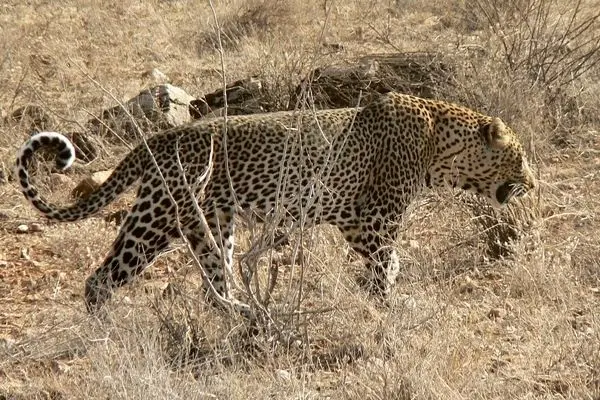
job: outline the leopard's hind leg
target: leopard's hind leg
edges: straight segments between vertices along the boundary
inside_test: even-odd
[[[128,283],[143,271],[161,252],[167,248],[171,240],[178,236],[175,208],[163,185],[153,186],[149,181],[140,187],[137,199],[131,211],[122,225],[110,252],[100,267],[87,278],[85,288],[85,300],[88,311],[95,312],[111,297],[113,290]]]

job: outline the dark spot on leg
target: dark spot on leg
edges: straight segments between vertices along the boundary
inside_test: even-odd
[[[349,219],[352,218],[352,214],[349,212],[345,210],[342,210],[340,213],[341,218],[345,219]]]
[[[116,286],[122,286],[125,282],[126,284],[129,275],[127,271],[123,269],[117,269],[113,271],[112,277],[113,281]]]
[[[133,256],[133,255],[131,252],[127,251],[125,251],[122,256],[123,263],[128,264],[132,260]]]
[[[150,208],[151,206],[151,205],[150,201],[145,201],[141,203],[135,208],[139,210],[144,211]]]
[[[164,218],[156,219],[153,223],[152,221],[151,227],[158,230],[165,227],[167,225],[166,222],[167,222],[166,218],[162,217]]]
[[[156,234],[152,231],[148,231],[143,235],[142,239],[147,242],[149,242]]]
[[[150,212],[148,212],[140,217],[140,222],[143,223],[147,224],[151,222],[152,220],[152,216]]]
[[[137,238],[141,238],[146,231],[146,228],[141,226],[136,228],[130,233]]]
[[[163,194],[162,190],[158,189],[152,196],[152,200],[155,204],[159,203],[163,196]]]

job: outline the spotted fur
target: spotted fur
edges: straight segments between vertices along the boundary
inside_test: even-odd
[[[364,257],[371,274],[374,293],[387,295],[400,268],[393,244],[398,234],[398,222],[411,202],[425,186],[453,186],[480,193],[497,206],[505,204],[514,196],[523,194],[534,187],[534,179],[518,137],[502,121],[447,102],[428,100],[390,92],[361,109],[350,108],[308,112],[286,112],[230,117],[225,128],[223,119],[206,120],[175,128],[152,137],[129,153],[116,168],[108,180],[89,197],[64,208],[50,204],[39,195],[29,178],[28,167],[34,153],[42,147],[52,147],[57,151],[57,165],[62,168],[70,166],[74,158],[74,146],[61,134],[44,132],[31,137],[18,153],[16,171],[24,196],[47,218],[62,221],[74,221],[86,218],[100,210],[137,181],[141,181],[135,202],[104,262],[86,281],[85,298],[89,310],[95,311],[110,298],[111,292],[139,275],[181,232],[187,237],[206,272],[205,286],[211,283],[219,295],[228,298],[230,289],[225,274],[231,268],[234,240],[234,216],[241,208],[266,216],[281,209],[293,221],[305,216],[308,221],[333,224],[339,228],[352,248]],[[208,240],[190,192],[196,195],[217,244]]]

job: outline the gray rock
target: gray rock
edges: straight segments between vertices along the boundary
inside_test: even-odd
[[[181,88],[168,84],[163,84],[144,90],[121,106],[119,105],[103,111],[100,117],[87,121],[91,132],[107,138],[117,138],[128,143],[137,142],[140,137],[140,133],[149,134],[165,129],[184,124],[192,120],[189,111],[190,102],[195,99]]]

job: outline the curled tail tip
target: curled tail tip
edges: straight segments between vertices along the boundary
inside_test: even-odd
[[[57,168],[63,170],[69,168],[73,163],[75,159],[75,148],[69,139],[65,136],[56,132],[39,132],[39,133],[32,135],[20,149],[17,159],[17,169],[26,166],[27,162],[32,156],[34,152],[43,147],[53,147],[56,152],[56,158],[55,160]]]

